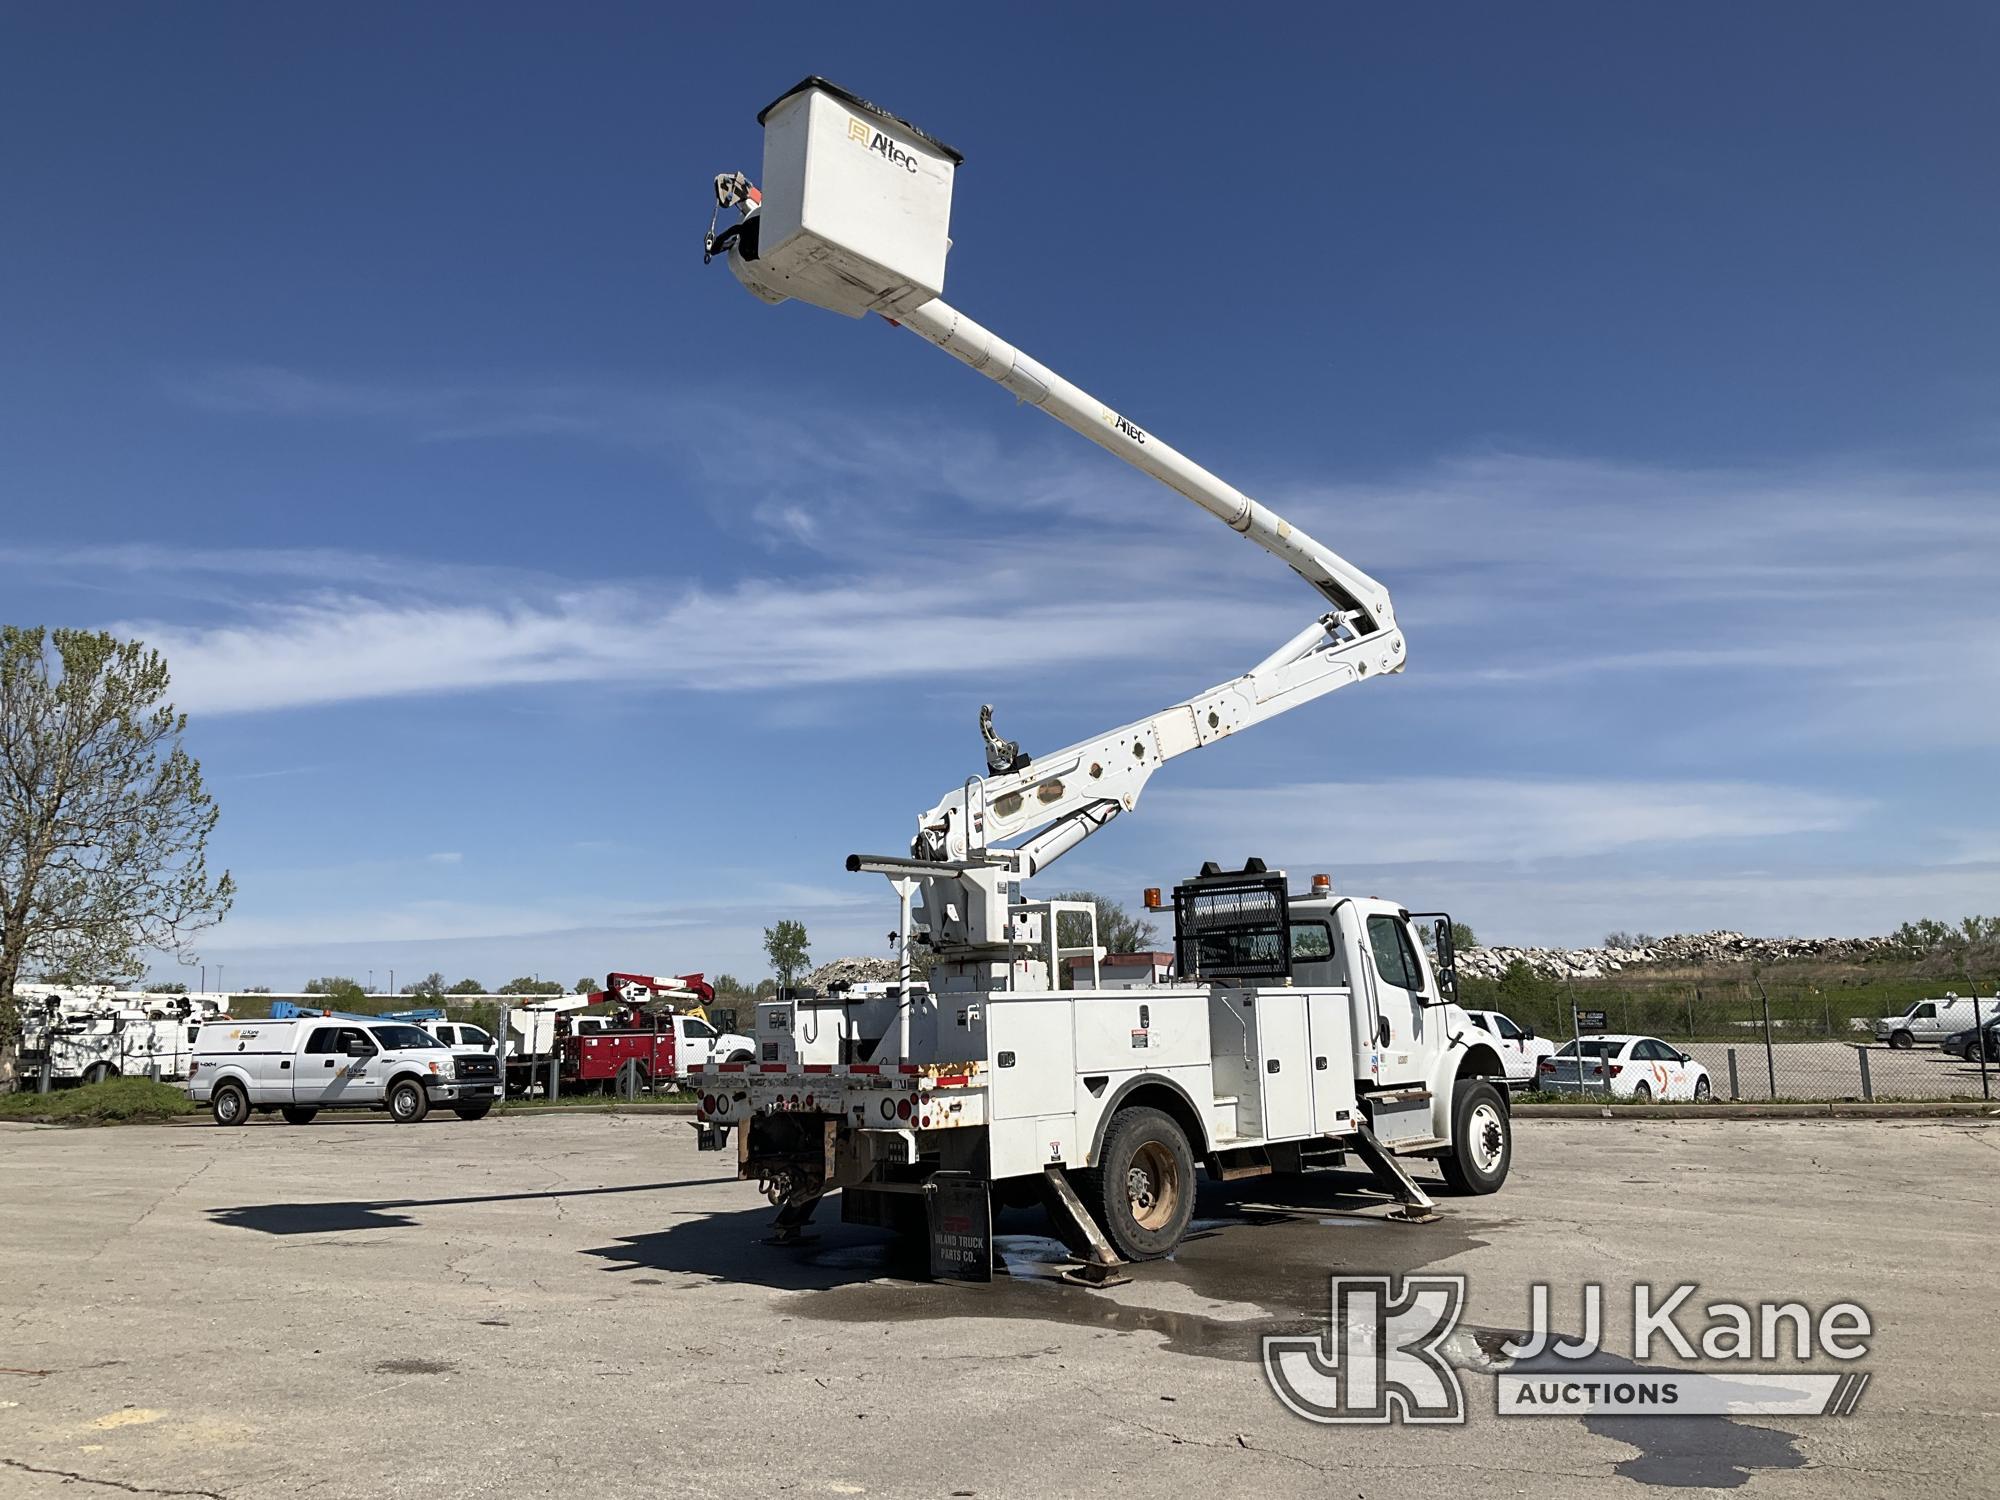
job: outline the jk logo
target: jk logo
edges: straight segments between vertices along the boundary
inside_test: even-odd
[[[1281,1402],[1299,1416],[1316,1423],[1462,1423],[1465,1419],[1463,1395],[1457,1373],[1439,1351],[1463,1311],[1466,1284],[1463,1276],[1413,1276],[1402,1278],[1400,1290],[1385,1276],[1331,1277],[1330,1320],[1326,1337],[1266,1335],[1261,1344],[1265,1375]]]

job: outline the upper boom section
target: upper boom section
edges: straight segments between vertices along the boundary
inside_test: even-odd
[[[1358,612],[1349,622],[1360,635],[1388,629],[1395,623],[1387,589],[1338,554],[1146,430],[937,298],[895,320],[1111,453],[1185,496],[1291,566],[1341,613]]]

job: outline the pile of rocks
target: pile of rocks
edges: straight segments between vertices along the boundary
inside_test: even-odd
[[[851,956],[834,959],[816,968],[807,975],[803,982],[806,987],[820,994],[826,994],[832,985],[866,982],[894,982],[900,978],[899,967],[895,959]]]
[[[1521,961],[1539,973],[1552,977],[1593,978],[1637,966],[1683,967],[1717,963],[1768,962],[1804,958],[1838,960],[1863,959],[1892,946],[1889,938],[1754,938],[1731,930],[1694,934],[1679,934],[1653,940],[1643,947],[1570,949],[1498,946],[1463,949],[1456,956],[1461,976],[1496,978],[1514,962]]]

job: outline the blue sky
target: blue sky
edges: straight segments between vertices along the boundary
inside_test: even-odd
[[[118,627],[160,644],[224,815],[215,851],[243,886],[234,914],[200,949],[235,984],[293,986],[311,974],[760,970],[761,928],[800,917],[819,957],[880,948],[894,915],[885,885],[840,871],[846,853],[900,850],[918,812],[979,767],[978,704],[1033,752],[1085,737],[1237,673],[1311,617],[1315,598],[1273,560],[903,332],[797,307],[765,309],[695,253],[713,173],[760,163],[756,109],[811,71],[878,99],[961,148],[947,298],[1339,548],[1394,590],[1412,664],[1163,770],[1138,810],[1057,866],[1054,880],[1123,894],[1247,854],[1468,919],[1489,939],[1589,942],[1611,927],[1855,933],[2000,906],[2000,632],[2000,326],[1995,13],[1978,6],[892,7],[689,6],[14,6],[0,21],[0,595],[9,621]]]

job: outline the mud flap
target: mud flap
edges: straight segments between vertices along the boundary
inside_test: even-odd
[[[730,1128],[728,1124],[698,1124],[696,1128],[697,1132],[697,1150],[704,1152],[718,1152],[727,1148]]]
[[[992,1280],[993,1249],[991,1199],[988,1181],[963,1172],[939,1171],[927,1180],[924,1190],[928,1226],[929,1266],[931,1278],[985,1283]]]

